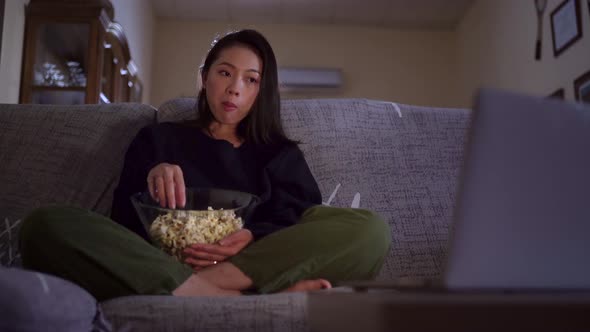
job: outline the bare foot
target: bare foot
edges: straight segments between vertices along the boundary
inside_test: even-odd
[[[312,280],[303,280],[296,283],[292,286],[281,292],[302,292],[309,291],[332,288],[332,287],[329,281],[324,279],[316,279]]]

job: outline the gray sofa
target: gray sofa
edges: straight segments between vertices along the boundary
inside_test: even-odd
[[[286,132],[293,138],[302,141],[301,148],[320,187],[325,204],[346,207],[357,204],[380,214],[391,226],[392,247],[377,279],[386,280],[401,277],[437,276],[441,272],[453,209],[456,185],[462,160],[463,146],[470,121],[470,110],[430,108],[361,99],[319,99],[315,100],[284,100],[281,108]],[[195,99],[181,98],[164,103],[157,111],[149,105],[127,104],[65,106],[29,105],[0,105],[0,261],[5,267],[0,270],[5,276],[19,266],[16,238],[20,220],[33,208],[50,204],[67,204],[83,207],[108,215],[113,193],[121,170],[124,153],[129,143],[141,127],[156,122],[175,121],[194,118]],[[234,297],[177,298],[170,296],[132,296],[110,300],[96,305],[97,314],[106,320],[114,330],[161,331],[255,331],[308,331],[306,293]],[[10,288],[11,278],[0,278],[0,287]]]

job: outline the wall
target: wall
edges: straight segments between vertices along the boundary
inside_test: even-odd
[[[262,32],[269,40],[281,66],[333,67],[343,69],[344,87],[338,92],[282,94],[286,98],[315,97],[356,97],[395,101],[400,103],[445,106],[454,106],[457,99],[455,83],[447,78],[456,76],[456,65],[454,58],[455,40],[453,31],[427,31],[348,27],[263,24],[236,26],[232,28],[254,28]],[[152,94],[149,102],[156,106],[170,98],[195,95],[198,69],[215,35],[226,32],[231,27],[226,24],[157,19],[156,24]]]
[[[345,76],[344,88],[337,92],[288,94],[284,97],[356,97],[389,100],[410,104],[469,107],[474,93],[479,86],[490,86],[546,96],[561,87],[565,88],[566,98],[573,101],[573,80],[590,68],[590,21],[587,1],[581,1],[583,37],[557,58],[553,57],[550,21],[550,13],[562,0],[549,0],[544,20],[543,59],[539,62],[534,60],[534,49],[536,37],[536,15],[532,1],[494,0],[477,0],[469,10],[456,31],[417,31],[325,26],[261,25],[241,26],[233,28],[255,27],[269,38],[275,50],[280,66],[341,67]],[[116,20],[123,25],[134,60],[138,66],[144,86],[143,102],[158,105],[171,97],[195,95],[198,67],[214,35],[232,28],[228,24],[219,24],[155,19],[150,2],[140,0],[113,0]],[[18,103],[24,25],[24,6],[28,0],[6,0],[0,63],[0,103]]]
[[[150,1],[140,0],[110,0],[115,9],[115,20],[122,25],[124,31],[129,44],[131,56],[138,68],[139,76],[143,85],[142,103],[149,103],[149,97],[151,93],[152,71],[152,60],[155,19],[152,7]]]
[[[549,0],[544,18],[542,61],[535,61],[534,57],[537,27],[537,17],[533,1],[495,0],[477,0],[470,9],[457,29],[457,58],[460,64],[459,103],[464,106],[471,106],[472,95],[479,86],[495,87],[543,96],[548,95],[560,88],[564,88],[567,100],[574,100],[573,81],[584,72],[590,69],[590,18],[587,0],[581,1],[581,12],[583,32],[583,37],[574,44],[556,59],[553,54],[550,15],[551,11],[560,4],[562,0]]]
[[[25,6],[29,0],[6,0],[2,33],[2,44],[0,58],[0,103],[18,103],[20,87],[21,66],[24,35],[25,11]]]

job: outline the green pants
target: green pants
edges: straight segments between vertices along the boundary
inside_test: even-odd
[[[20,233],[20,248],[24,267],[58,276],[76,283],[94,295],[99,301],[127,295],[148,295],[169,294],[187,279],[193,272],[191,268],[181,263],[122,226],[101,215],[83,209],[64,207],[49,207],[36,210],[24,220]],[[332,282],[371,279],[378,273],[390,244],[389,226],[377,216],[366,210],[315,206],[305,211],[299,223],[254,242],[229,260],[253,280],[253,288],[259,293],[269,293],[282,290],[302,279],[326,278]]]

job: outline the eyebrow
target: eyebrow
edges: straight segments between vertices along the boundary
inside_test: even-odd
[[[234,65],[228,62],[222,62],[217,64],[218,66],[221,65],[226,65],[231,67],[235,69],[237,69],[238,68]],[[245,71],[250,72],[254,72],[260,74],[260,72],[258,70],[254,69],[249,69]]]

